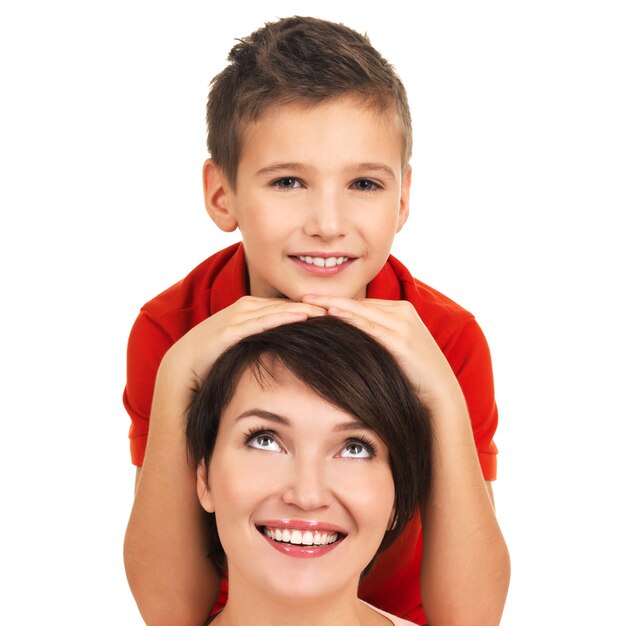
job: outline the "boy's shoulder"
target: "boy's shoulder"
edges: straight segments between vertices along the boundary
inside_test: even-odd
[[[162,325],[187,326],[196,324],[211,315],[233,303],[246,294],[246,283],[245,258],[242,243],[236,243],[211,255],[188,273],[184,278],[157,295],[142,306],[141,312]]]
[[[441,292],[416,278],[412,274],[399,260],[390,255],[387,263],[368,287],[367,297],[392,300],[406,300],[412,304],[422,320],[434,336],[451,335],[455,333],[469,322],[475,321],[473,314],[456,302]]]

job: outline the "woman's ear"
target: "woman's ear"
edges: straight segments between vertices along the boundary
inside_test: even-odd
[[[205,205],[206,211],[217,226],[224,232],[233,232],[238,226],[236,217],[233,210],[231,201],[233,193],[225,173],[210,159],[205,161],[203,168],[203,185]]]
[[[207,512],[212,513],[215,511],[214,507],[208,472],[205,461],[201,460],[198,464],[196,469],[197,485],[197,492],[198,498],[202,506]]]

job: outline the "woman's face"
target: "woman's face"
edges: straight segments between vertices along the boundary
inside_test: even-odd
[[[281,366],[273,369],[277,382],[267,380],[262,388],[250,371],[244,372],[232,400],[223,412],[206,482],[206,474],[202,467],[198,470],[198,492],[204,508],[215,513],[219,535],[227,557],[231,590],[238,585],[292,600],[319,597],[353,585],[355,594],[360,574],[374,555],[390,522],[394,500],[394,486],[386,447],[379,437],[351,415],[328,403]]]

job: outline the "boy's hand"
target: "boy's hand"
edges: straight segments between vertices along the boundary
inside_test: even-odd
[[[424,608],[430,623],[499,624],[510,577],[510,562],[507,549],[494,512],[491,490],[485,486],[474,441],[470,418],[461,387],[446,358],[412,305],[405,301],[390,301],[370,299],[354,300],[346,298],[306,295],[302,301],[326,308],[329,314],[342,318],[379,340],[396,358],[416,390],[431,410],[433,430],[436,442],[433,448],[432,483],[428,501],[420,513],[423,527],[423,551],[420,583]],[[469,604],[473,607],[470,621],[465,618]]]
[[[186,416],[190,398],[207,371],[224,350],[241,338],[282,324],[327,314],[325,309],[314,305],[294,302],[284,299],[270,299],[243,297],[229,307],[201,322],[175,343],[164,356],[158,369],[150,414],[150,426],[144,462],[136,487],[136,494],[126,534],[124,553],[126,570],[131,588],[147,624],[196,624],[205,623],[219,591],[219,575],[206,555],[209,551],[209,540],[205,532],[205,513],[200,505],[196,492],[196,468],[191,466],[187,453],[185,436]]]
[[[211,316],[193,328],[174,344],[166,354],[162,362],[162,367],[175,374],[184,377],[190,389],[195,389],[215,360],[229,347],[242,338],[280,325],[326,314],[325,308],[311,304],[301,303],[279,298],[271,299],[245,296],[227,308]]]
[[[358,300],[333,296],[305,295],[302,302],[324,307],[332,315],[346,320],[381,342],[396,358],[416,390],[422,394],[428,403],[453,397],[462,397],[462,392],[455,376],[447,360],[410,302],[369,299]]]

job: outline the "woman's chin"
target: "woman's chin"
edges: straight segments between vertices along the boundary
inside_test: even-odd
[[[348,589],[352,590],[358,583],[358,577],[353,581],[342,581],[332,569],[324,573],[312,571],[305,572],[294,570],[294,568],[285,568],[291,571],[280,573],[274,569],[274,575],[266,577],[261,581],[257,581],[257,590],[265,597],[278,603],[288,605],[293,603],[300,605],[312,603],[337,595],[343,590]]]

